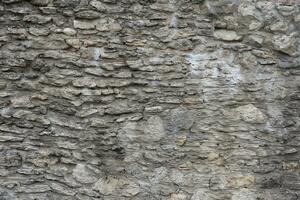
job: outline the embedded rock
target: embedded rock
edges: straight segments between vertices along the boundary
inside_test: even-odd
[[[226,41],[237,41],[242,39],[242,36],[238,35],[235,31],[227,30],[215,30],[213,35],[214,35],[215,38],[218,39]]]
[[[257,108],[254,105],[250,104],[249,105],[241,106],[236,109],[237,114],[239,114],[242,120],[243,120],[250,123],[264,123],[266,118],[266,116]]]
[[[74,167],[73,172],[72,174],[75,180],[82,183],[93,183],[97,181],[98,180],[96,175],[89,169],[88,168],[88,167],[83,164],[77,164],[75,168]]]

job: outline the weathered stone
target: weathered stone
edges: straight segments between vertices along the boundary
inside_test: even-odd
[[[122,29],[121,25],[114,20],[100,19],[102,20],[99,20],[96,24],[96,29],[99,31],[109,31],[118,32],[122,30]]]
[[[50,0],[30,0],[30,3],[38,6],[46,6],[52,1]]]
[[[24,21],[34,23],[40,24],[44,24],[51,21],[52,18],[51,17],[47,17],[40,15],[26,15],[23,19]]]
[[[6,136],[2,135],[1,137],[0,135],[0,142],[19,142],[24,140],[24,138],[11,136]]]
[[[170,199],[171,200],[187,200],[188,198],[188,196],[186,194],[182,193],[172,193]]]
[[[53,40],[47,41],[38,40],[32,41],[31,48],[36,49],[41,49],[52,50],[56,50],[67,49],[69,47],[65,42],[64,40],[58,39],[57,40]]]
[[[254,3],[250,1],[243,1],[245,2],[241,2],[238,7],[238,11],[239,13],[242,17],[241,23],[245,24],[248,26],[249,30],[257,30],[262,27],[264,20],[261,12],[256,7]]]
[[[39,29],[32,27],[29,28],[29,33],[33,34],[31,35],[40,36],[46,36],[50,34],[50,30],[46,28],[42,29]]]
[[[296,42],[296,38],[291,35],[274,35],[273,38],[272,42],[276,50],[281,51],[285,53],[290,55],[294,55],[297,51],[297,47],[295,46]]]
[[[95,24],[88,21],[82,21],[84,20],[78,21],[80,20],[74,20],[74,28],[83,29],[93,29],[95,28]]]
[[[120,0],[1,0],[0,8],[0,199],[45,200],[53,199],[70,200],[121,200],[138,199],[153,200],[161,199],[174,200],[252,200],[256,199],[281,200],[296,200],[299,195],[299,114],[300,86],[299,33],[300,11],[294,0],[269,1],[247,0]]]
[[[35,185],[31,185],[26,187],[24,186],[25,187],[22,186],[17,188],[16,190],[17,192],[32,193],[41,193],[51,191],[51,189],[49,185],[43,184],[37,184]]]
[[[231,198],[231,200],[255,200],[257,199],[257,195],[253,192],[247,189],[241,189],[241,190],[234,192],[234,193]]]
[[[233,187],[239,188],[244,187],[249,187],[253,184],[254,184],[255,179],[254,176],[250,175],[244,175],[246,176],[241,176],[231,177],[229,181],[229,185]]]
[[[24,107],[27,108],[31,108],[35,106],[31,103],[30,98],[29,96],[21,96],[19,97],[15,97],[11,99],[11,103],[12,107],[16,108],[20,108]]]
[[[164,125],[162,119],[158,116],[151,116],[147,121],[147,122],[144,128],[145,137],[152,141],[158,141],[164,137],[166,133],[165,134]]]
[[[85,10],[77,12],[76,11],[75,15],[77,18],[86,19],[95,19],[99,17],[101,15],[97,12],[92,10]]]
[[[209,194],[208,190],[202,189],[198,189],[200,190],[195,191],[192,196],[191,199],[192,200],[211,200],[215,199],[213,197],[213,195]]]
[[[178,107],[178,108],[171,110],[167,117],[166,118],[166,127],[168,131],[174,134],[178,133],[179,131],[189,129],[193,125],[194,121],[193,113],[187,109],[183,107]]]
[[[93,183],[97,181],[98,180],[96,175],[89,169],[88,168],[86,165],[82,164],[77,164],[75,168],[73,170],[73,174],[72,174],[74,178],[78,181],[82,183]]]
[[[76,35],[77,31],[75,29],[69,28],[64,28],[63,31],[63,33],[67,35],[72,36]]]
[[[106,10],[105,4],[99,1],[93,0],[90,2],[90,5],[95,8],[99,11],[102,12]]]
[[[237,41],[242,39],[242,36],[238,35],[235,31],[227,30],[215,30],[213,35],[214,35],[215,38],[218,39],[226,41]]]
[[[219,158],[219,154],[214,152],[210,152],[207,157],[208,160],[211,161],[215,160],[215,159]]]
[[[95,184],[94,183],[93,190],[97,191],[102,194],[107,195],[109,195],[115,193],[117,189],[123,185],[123,183],[119,180],[113,177],[107,177],[99,179]]]
[[[82,46],[82,42],[78,39],[68,39],[67,38],[66,43],[76,49],[78,49]]]
[[[253,105],[252,104],[248,104],[248,105],[238,107],[236,110],[236,112],[240,115],[241,119],[247,122],[252,123],[265,123],[266,116],[257,108]]]

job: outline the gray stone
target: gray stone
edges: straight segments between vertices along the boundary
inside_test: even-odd
[[[101,15],[97,12],[92,10],[85,10],[77,12],[76,11],[75,15],[77,18],[86,19],[95,19],[99,17]]]
[[[77,31],[75,29],[69,28],[64,28],[63,31],[63,33],[67,35],[72,36],[76,35]]]
[[[234,193],[231,198],[231,200],[255,200],[257,199],[257,195],[252,191],[251,191],[248,189],[241,189],[241,190],[234,192]]]
[[[98,179],[96,175],[89,169],[88,168],[86,165],[82,164],[77,164],[75,168],[73,170],[72,176],[73,174],[73,176],[78,182],[83,183],[93,183],[97,181]]]
[[[106,195],[110,195],[114,193],[123,185],[122,181],[119,180],[113,177],[105,177],[100,179],[94,184],[93,189],[93,190],[97,191],[102,194]]]
[[[77,20],[74,20],[73,25],[74,23],[74,28],[83,29],[93,29],[95,28],[95,24],[90,22],[91,21],[87,21],[79,20],[81,21]]]
[[[44,24],[50,22],[52,18],[51,17],[47,17],[40,15],[28,15],[24,16],[23,20],[27,22],[28,22],[39,24]]]
[[[175,109],[172,109],[166,118],[166,127],[169,132],[175,134],[182,130],[186,130],[190,129],[194,122],[194,120],[193,111],[191,111],[183,107],[179,107]]]
[[[236,112],[240,115],[241,119],[247,122],[252,123],[265,123],[266,119],[266,116],[257,108],[253,105],[252,104],[248,104],[248,105],[238,107],[236,110]]]
[[[274,47],[276,50],[281,51],[285,53],[290,55],[294,55],[297,51],[297,47],[295,46],[296,42],[296,38],[292,35],[274,35],[272,39],[272,44],[273,42]]]
[[[242,39],[242,36],[238,35],[235,31],[227,30],[215,30],[213,34],[216,39],[224,40],[225,41],[237,41]]]
[[[46,6],[53,0],[30,0],[30,3],[34,5],[41,6]]]
[[[202,189],[198,189],[200,190],[195,191],[192,196],[191,199],[192,200],[211,200],[215,199],[212,194],[209,194],[209,190]]]
[[[158,116],[151,116],[147,121],[146,126],[145,124],[144,130],[145,138],[148,138],[149,141],[158,141],[163,138],[164,138],[165,134],[166,134],[164,129],[164,125],[162,119]]]

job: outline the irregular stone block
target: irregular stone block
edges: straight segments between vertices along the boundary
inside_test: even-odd
[[[252,104],[248,104],[248,105],[238,107],[236,110],[239,115],[240,115],[241,119],[247,122],[252,123],[265,123],[266,121],[266,117],[264,113],[263,113],[257,108],[253,105]]]
[[[226,41],[238,41],[242,39],[242,36],[238,35],[235,31],[227,30],[215,30],[213,34],[216,39],[218,39]]]
[[[75,179],[76,180],[81,183],[95,183],[98,179],[95,173],[92,172],[86,165],[82,164],[77,164],[75,168],[74,167],[73,172],[72,174]]]
[[[51,17],[47,17],[40,15],[28,15],[24,16],[23,20],[26,22],[28,22],[40,24],[44,24],[50,22],[52,18]]]

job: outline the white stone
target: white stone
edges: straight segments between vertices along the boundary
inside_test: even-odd
[[[76,35],[76,31],[77,32],[75,29],[69,28],[64,28],[63,31],[64,34],[71,36]]]
[[[226,41],[237,41],[242,39],[242,36],[238,35],[235,31],[229,30],[215,30],[213,34],[215,38]]]
[[[248,105],[241,106],[236,109],[237,113],[241,118],[243,120],[250,123],[265,123],[266,120],[266,116],[257,108],[253,105],[252,104],[248,104]]]
[[[91,22],[84,21],[74,20],[74,27],[80,29],[91,29],[95,28],[95,24]]]
[[[73,170],[72,176],[73,174],[73,176],[78,182],[83,183],[93,183],[97,181],[98,180],[94,173],[89,169],[88,169],[86,165],[82,164],[77,164],[75,168]]]

